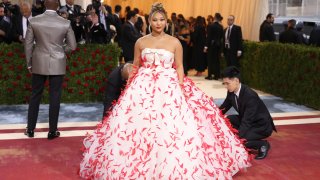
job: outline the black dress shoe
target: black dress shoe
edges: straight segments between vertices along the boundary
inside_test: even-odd
[[[30,137],[34,137],[34,131],[26,129],[24,133],[26,136]]]
[[[258,149],[258,153],[256,157],[254,158],[258,160],[264,159],[267,155],[270,148],[270,145],[268,141],[266,141],[265,145],[261,146],[259,150]]]
[[[60,132],[58,131],[51,131],[53,132],[49,132],[48,135],[48,139],[50,140],[56,138],[60,136]]]
[[[211,77],[205,77],[205,79],[209,80],[213,80],[213,78]]]

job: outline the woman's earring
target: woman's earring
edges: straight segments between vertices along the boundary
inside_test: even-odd
[[[148,26],[149,33],[151,33],[151,25]]]
[[[167,32],[169,27],[168,28],[169,24],[167,23],[166,25],[165,32]]]

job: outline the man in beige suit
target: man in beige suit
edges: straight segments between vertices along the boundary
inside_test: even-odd
[[[34,129],[35,129],[38,116],[40,102],[44,88],[44,84],[47,78],[49,79],[50,104],[49,105],[49,128],[48,139],[53,139],[60,136],[60,133],[57,128],[63,79],[66,71],[66,56],[65,51],[75,50],[76,46],[76,40],[69,20],[65,20],[56,13],[59,4],[58,0],[45,0],[46,11],[42,14],[31,19],[28,26],[25,39],[25,51],[27,63],[27,67],[30,73],[32,73],[32,93],[29,105],[28,114],[28,125],[25,134],[29,137],[34,137]]]

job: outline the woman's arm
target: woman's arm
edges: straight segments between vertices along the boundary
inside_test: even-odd
[[[177,40],[175,41],[176,45],[174,57],[175,61],[176,69],[178,76],[180,86],[181,85],[183,85],[184,72],[183,61],[183,51],[181,43]]]

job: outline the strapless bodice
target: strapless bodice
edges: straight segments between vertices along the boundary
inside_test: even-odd
[[[173,64],[174,60],[174,54],[168,50],[162,49],[144,48],[141,53],[141,57],[142,67],[156,67],[158,66],[166,68],[171,68]]]

